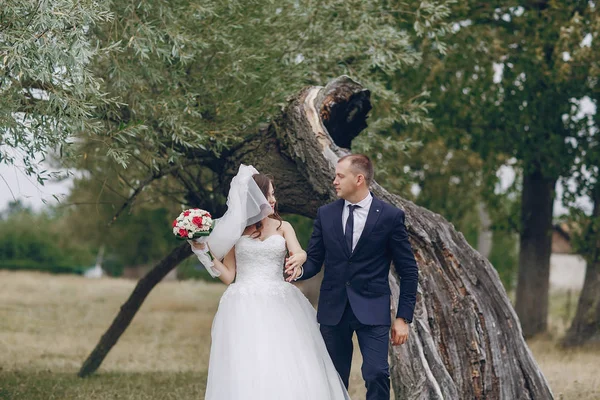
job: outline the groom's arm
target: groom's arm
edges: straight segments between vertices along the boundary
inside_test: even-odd
[[[408,322],[412,322],[416,300],[416,296],[418,284],[418,267],[410,244],[405,226],[405,215],[403,211],[399,210],[394,221],[394,228],[389,242],[392,253],[392,257],[397,273],[400,278],[400,293],[398,307],[396,315],[397,318],[403,318]]]
[[[325,256],[325,248],[322,235],[320,212],[322,208],[318,208],[316,219],[315,219],[312,233],[307,250],[307,259],[302,268],[303,269],[301,274],[296,280],[303,280],[308,279],[316,275],[321,270]]]

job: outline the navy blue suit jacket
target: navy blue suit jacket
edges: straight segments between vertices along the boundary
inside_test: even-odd
[[[318,308],[318,322],[325,325],[335,325],[339,323],[348,300],[354,313],[360,322],[366,325],[390,325],[390,290],[388,277],[391,260],[393,261],[400,280],[400,293],[397,316],[412,322],[418,282],[418,268],[408,238],[405,226],[405,216],[403,211],[374,197],[371,206],[363,232],[351,255],[345,243],[342,225],[342,214],[344,203],[342,199],[319,208],[314,223],[313,233],[307,251],[307,262],[303,265],[304,271],[301,280],[310,278],[317,274],[324,264],[324,277],[321,287]]]

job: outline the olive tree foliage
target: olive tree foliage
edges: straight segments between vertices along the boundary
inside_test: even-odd
[[[90,70],[90,63],[96,56],[111,52],[110,46],[102,48],[89,32],[96,24],[110,22],[113,16],[110,10],[110,2],[100,2],[89,0],[4,0],[0,7],[0,163],[19,166],[29,175],[37,177],[41,183],[49,176],[36,165],[41,156],[55,149],[60,153],[64,145],[71,136],[83,132],[91,136],[100,132],[105,128],[95,117],[97,106],[115,104],[103,93],[101,80]]]
[[[220,154],[243,140],[246,134],[255,132],[286,104],[286,97],[307,85],[324,83],[336,76],[347,74],[358,80],[373,93],[373,110],[369,140],[373,143],[393,143],[397,140],[384,134],[392,123],[428,125],[422,90],[410,96],[402,96],[386,87],[384,77],[397,71],[414,67],[423,56],[414,45],[416,38],[423,37],[438,43],[437,52],[445,49],[440,39],[446,31],[447,2],[350,1],[328,0],[321,2],[279,1],[149,1],[115,2],[110,9],[117,18],[93,27],[93,33],[103,47],[116,45],[117,51],[106,53],[94,59],[92,69],[103,81],[102,90],[118,98],[124,105],[99,109],[105,128],[102,134],[87,138],[70,147],[70,154],[86,160],[90,157],[107,157],[118,164],[124,179],[135,191],[178,170],[184,172],[176,177],[188,192],[200,193],[210,189],[208,184],[197,185],[196,166],[218,171]]]
[[[95,133],[81,132],[75,144],[66,148],[63,165],[85,170],[85,177],[95,181],[94,192],[86,194],[86,184],[77,185],[67,202],[78,206],[69,213],[73,220],[93,217],[98,223],[92,241],[105,239],[107,214],[118,216],[134,204],[147,208],[153,203],[168,207],[184,205],[202,206],[219,215],[224,206],[218,180],[226,153],[280,113],[288,97],[307,85],[325,83],[333,77],[347,74],[360,81],[373,93],[374,105],[366,138],[358,138],[354,151],[367,151],[374,146],[404,148],[405,143],[386,133],[391,124],[430,127],[423,90],[405,94],[387,88],[385,76],[415,67],[423,57],[414,44],[418,39],[437,43],[435,51],[442,51],[449,2],[393,2],[327,1],[319,3],[251,1],[162,1],[112,2],[110,10],[115,18],[92,27],[89,32],[101,48],[111,48],[93,59],[89,68],[102,83],[101,90],[111,98],[118,98],[120,105],[108,104],[95,109],[94,117],[104,125],[102,131]]]

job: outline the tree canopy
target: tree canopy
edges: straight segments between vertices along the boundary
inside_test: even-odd
[[[37,162],[51,150],[61,154],[70,138],[82,132],[92,135],[102,132],[102,125],[94,117],[98,106],[114,103],[103,92],[101,79],[90,70],[90,63],[96,57],[111,52],[110,46],[100,47],[98,41],[90,35],[90,30],[97,24],[112,21],[112,15],[109,2],[67,0],[45,1],[23,0],[8,0],[2,3],[0,16],[0,163],[22,165],[25,172],[42,182],[49,176],[37,166]]]

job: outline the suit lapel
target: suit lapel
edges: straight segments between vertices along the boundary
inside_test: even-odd
[[[334,222],[333,220],[334,228],[334,233],[347,257],[351,256],[350,255],[346,245],[344,236],[343,227],[342,216],[345,202],[343,199],[338,201],[334,210]]]
[[[382,202],[376,198],[374,196],[371,205],[364,228],[362,233],[354,249],[352,254],[356,253],[360,248],[366,242],[368,237],[375,226],[377,222],[382,211]]]

